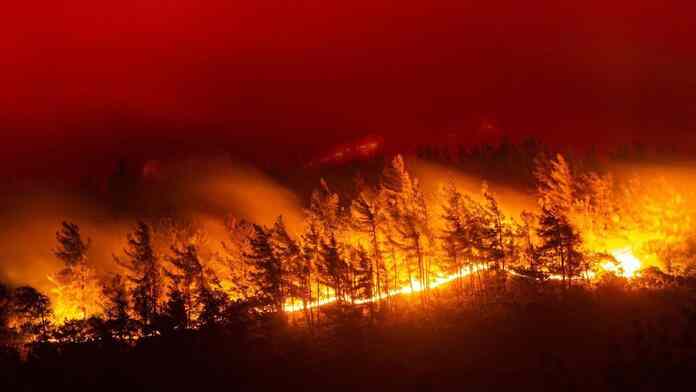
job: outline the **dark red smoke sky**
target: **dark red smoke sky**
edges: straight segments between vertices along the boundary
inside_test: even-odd
[[[443,0],[418,1],[358,0],[340,2],[313,0],[280,1],[182,0],[113,0],[28,1],[5,4],[0,21],[0,128],[8,137],[0,146],[4,168],[51,168],[63,161],[93,160],[107,155],[233,146],[253,155],[287,155],[286,150],[305,153],[368,134],[381,134],[390,143],[416,143],[433,135],[466,134],[478,117],[492,117],[513,136],[536,135],[554,142],[611,143],[615,139],[691,143],[696,124],[696,30],[693,2],[637,1],[489,1]]]

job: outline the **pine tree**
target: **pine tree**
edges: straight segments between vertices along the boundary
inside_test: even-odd
[[[331,235],[328,241],[323,241],[320,253],[321,257],[319,267],[319,277],[322,283],[333,291],[337,301],[343,303],[347,302],[351,285],[351,281],[349,275],[350,270],[349,266],[344,258],[341,250],[335,236]]]
[[[382,294],[384,288],[387,292],[388,282],[383,275],[385,270],[379,237],[379,233],[384,222],[385,218],[379,198],[375,191],[369,188],[363,183],[358,184],[358,194],[351,204],[351,218],[352,228],[358,232],[367,236],[372,252],[371,270],[375,272],[374,276],[375,280],[377,296]]]
[[[532,235],[535,233],[535,222],[539,222],[536,215],[527,211],[523,211],[521,214],[521,223],[518,228],[518,235],[522,240],[523,257],[525,264],[523,268],[527,270],[529,274],[539,280],[543,280],[544,278],[540,271],[541,265],[540,255]]]
[[[463,196],[456,187],[453,182],[447,182],[442,189],[442,194],[445,200],[442,206],[442,211],[441,216],[444,222],[441,238],[442,246],[446,256],[445,262],[446,266],[445,270],[450,274],[455,273],[459,275],[457,287],[461,296],[463,293],[463,285],[462,278],[465,261],[465,253],[470,244],[467,234],[465,218],[463,215]]]
[[[417,181],[412,180],[405,168],[403,158],[397,155],[390,165],[386,167],[383,173],[381,191],[384,202],[389,215],[390,233],[390,239],[397,248],[405,253],[407,257],[406,263],[408,278],[414,290],[412,272],[416,273],[418,285],[423,289],[421,297],[423,300],[430,283],[430,270],[427,255],[427,246],[431,239],[431,233],[429,227],[428,216],[424,196],[420,189]]]
[[[311,300],[311,270],[302,253],[299,245],[289,234],[282,216],[279,216],[276,221],[271,231],[271,244],[275,258],[280,260],[283,268],[282,275],[282,285],[285,290],[287,298],[291,301],[297,300],[302,302],[305,313],[310,322],[309,307]]]
[[[165,331],[174,331],[187,329],[189,324],[186,299],[180,287],[176,283],[171,285],[168,293],[168,297],[163,309],[162,315],[158,318],[159,324],[159,329]]]
[[[204,276],[204,270],[199,258],[198,249],[195,245],[191,244],[182,248],[172,247],[173,256],[168,260],[174,268],[172,271],[165,270],[165,273],[171,278],[173,285],[170,291],[177,292],[183,302],[185,317],[185,328],[190,328],[194,319],[200,309],[200,305],[196,300],[197,291],[204,287],[205,283]]]
[[[505,261],[506,257],[505,250],[505,235],[506,231],[505,222],[505,218],[494,197],[486,190],[484,192],[484,198],[486,202],[483,207],[485,223],[486,226],[483,234],[485,238],[486,249],[486,259],[492,262],[496,271],[501,271],[505,269]]]
[[[575,193],[573,177],[569,166],[563,156],[558,154],[555,160],[546,163],[540,162],[535,172],[538,183],[539,202],[541,209],[537,234],[542,242],[539,249],[550,270],[561,275],[565,286],[569,286],[573,277],[578,274],[578,270],[582,265],[582,255],[578,248],[582,245],[580,236],[570,220],[570,215],[575,204]]]
[[[539,161],[534,173],[537,180],[537,187],[541,206],[558,214],[563,214],[568,215],[573,207],[575,198],[574,181],[570,167],[565,159],[561,154],[557,154],[556,159],[547,162]]]
[[[197,321],[200,328],[213,328],[221,324],[223,320],[225,311],[228,306],[228,296],[221,288],[219,281],[214,276],[207,279],[211,282],[199,288],[197,295],[197,301],[201,306],[200,314]]]
[[[399,201],[394,199],[405,198],[409,198],[412,191],[412,181],[410,175],[406,169],[405,163],[401,155],[396,155],[389,166],[388,164],[382,172],[381,189],[387,193],[387,197],[392,200],[391,205]]]
[[[312,301],[321,299],[321,289],[320,284],[316,276],[318,272],[318,267],[321,245],[321,234],[318,229],[317,224],[309,220],[300,240],[302,255],[304,260],[305,270],[307,272],[308,290],[308,298]],[[311,307],[309,311],[310,320],[313,324],[316,321],[314,312]],[[312,283],[315,287],[315,292],[312,291]]]
[[[84,242],[82,239],[79,228],[75,223],[63,222],[61,228],[57,231],[56,236],[59,246],[54,253],[56,257],[63,261],[67,268],[75,267],[85,261],[89,247],[91,241]]]
[[[617,203],[617,196],[614,189],[614,182],[611,175],[601,175],[591,172],[580,177],[579,194],[575,209],[575,213],[571,215],[571,220],[582,235],[585,258],[581,269],[585,276],[589,276],[589,271],[596,270],[599,262],[610,257],[611,246],[616,247],[615,239],[622,238],[626,243],[630,237],[627,232],[628,226],[620,217],[621,212]]]
[[[283,286],[283,270],[281,262],[275,255],[271,243],[271,232],[258,225],[254,225],[254,235],[250,241],[250,251],[245,254],[246,260],[252,268],[250,274],[250,278],[257,290],[255,297],[261,307],[265,307],[275,313],[279,313],[283,312],[286,295],[285,289]]]
[[[317,224],[323,236],[326,238],[333,233],[334,234],[339,230],[342,224],[341,219],[340,199],[338,194],[330,190],[326,181],[322,179],[320,182],[320,188],[312,192],[309,209],[305,210],[309,220]]]
[[[368,301],[371,319],[374,320],[375,304],[373,298],[375,294],[379,295],[379,293],[375,293],[374,280],[374,273],[373,264],[370,260],[367,251],[360,245],[353,253],[354,260],[355,260],[353,268],[354,282],[351,297],[354,300]]]
[[[224,251],[221,259],[226,273],[221,280],[221,284],[226,287],[229,295],[234,298],[247,298],[251,296],[255,289],[251,285],[249,274],[250,270],[249,266],[245,259],[245,254],[250,251],[250,238],[252,238],[254,233],[254,225],[244,220],[239,220],[233,217],[229,217],[225,224],[228,236],[228,241],[221,242]]]
[[[546,260],[547,269],[551,272],[561,275],[564,285],[570,286],[572,277],[579,275],[579,270],[582,264],[582,255],[578,248],[581,243],[580,237],[568,220],[567,217],[545,208],[542,208],[539,220],[539,225],[537,234],[541,241],[539,249],[542,256],[542,260]]]
[[[49,337],[51,322],[51,304],[49,298],[32,287],[24,286],[14,290],[12,296],[12,314],[16,317],[21,333],[29,339],[41,342],[46,341]]]
[[[158,313],[162,290],[162,279],[160,262],[154,252],[150,227],[142,221],[137,223],[135,231],[127,236],[127,246],[124,250],[126,257],[125,261],[115,257],[117,263],[128,271],[127,279],[133,285],[129,293],[133,299],[134,310],[143,326],[146,335]]]
[[[95,272],[87,262],[87,255],[90,245],[90,240],[84,241],[81,236],[79,227],[74,223],[63,222],[61,227],[55,235],[59,245],[54,252],[55,256],[64,263],[64,268],[49,278],[57,286],[54,290],[57,297],[57,306],[67,314],[56,316],[63,319],[81,317],[84,321],[91,315],[97,314],[102,309],[99,303],[100,289]]]
[[[128,292],[122,275],[115,274],[103,284],[102,290],[105,301],[105,313],[107,328],[114,333],[116,338],[122,341],[126,340],[132,336],[133,330],[133,324],[129,314],[130,305],[129,307]]]
[[[199,251],[203,251],[208,242],[208,237],[207,232],[203,230],[197,222],[183,218],[163,218],[153,222],[151,228],[151,243],[156,260],[167,260],[173,256],[172,247],[181,249],[189,245],[193,245],[197,247]]]
[[[387,215],[387,240],[391,255],[393,266],[395,287],[398,287],[401,282],[398,265],[397,249],[400,250],[405,246],[401,240],[402,234],[400,228],[403,224],[402,220],[406,215],[406,209],[411,203],[413,191],[412,190],[413,185],[410,175],[406,170],[403,158],[399,154],[383,169],[380,186],[380,198]],[[404,265],[406,269],[408,283],[414,290],[410,254],[404,258]]]
[[[310,205],[305,211],[306,216],[305,231],[302,237],[303,249],[310,273],[314,272],[318,272],[318,264],[321,262],[320,257],[322,243],[328,241],[331,236],[337,236],[345,228],[345,223],[342,209],[340,203],[339,195],[331,190],[325,180],[321,179],[319,188],[313,191],[310,200]],[[323,287],[319,279],[315,279],[316,283],[316,300],[319,300],[327,294],[322,295],[322,291],[326,291],[326,287]]]

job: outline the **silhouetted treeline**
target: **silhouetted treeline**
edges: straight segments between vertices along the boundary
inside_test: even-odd
[[[419,158],[429,161],[457,167],[466,173],[475,174],[484,173],[488,180],[501,182],[534,189],[536,179],[533,174],[537,159],[540,155],[552,157],[558,148],[554,148],[534,138],[528,138],[515,143],[506,137],[496,143],[482,143],[471,146],[459,145],[455,146],[445,143],[433,143],[417,147],[416,153]],[[563,155],[572,159],[574,165],[585,170],[601,172],[606,170],[606,164],[613,163],[634,164],[687,162],[691,161],[691,154],[679,150],[677,146],[649,145],[638,142],[617,145],[611,148],[590,147],[586,148],[575,148],[567,145],[562,151]]]

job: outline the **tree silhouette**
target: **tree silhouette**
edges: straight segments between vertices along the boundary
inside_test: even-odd
[[[351,221],[353,230],[366,235],[371,248],[371,265],[370,270],[374,272],[376,294],[379,295],[384,291],[388,291],[388,279],[384,276],[385,268],[380,244],[379,233],[385,220],[382,204],[376,191],[367,187],[363,182],[358,185],[358,192],[357,197],[351,202]]]
[[[198,301],[201,305],[201,310],[197,321],[200,328],[207,329],[215,328],[223,323],[226,310],[229,305],[229,298],[226,293],[219,288],[219,285],[215,286],[210,286],[206,285],[198,291]]]
[[[181,289],[178,284],[172,284],[169,291],[167,300],[164,305],[163,311],[157,322],[159,329],[165,332],[170,332],[187,329],[189,325],[189,316],[187,308],[187,301]]]
[[[581,242],[580,236],[571,222],[569,217],[575,204],[575,191],[574,180],[569,166],[563,156],[558,154],[555,160],[544,162],[540,161],[535,174],[538,180],[539,201],[541,208],[537,233],[542,242],[539,248],[550,270],[561,275],[565,286],[569,286],[572,278],[578,274],[582,264],[582,255],[579,250]]]
[[[471,242],[468,235],[464,213],[463,196],[457,189],[453,182],[449,181],[443,186],[441,191],[444,199],[441,216],[444,222],[441,238],[442,247],[446,255],[444,268],[446,272],[458,274],[457,284],[460,296],[463,296],[463,284],[462,279],[464,267],[467,263],[467,252],[471,247]]]
[[[542,256],[542,259],[546,261],[547,268],[553,273],[560,274],[565,285],[570,286],[572,278],[579,274],[582,263],[582,255],[578,248],[581,243],[580,237],[565,216],[555,213],[549,209],[543,208],[540,216],[537,234],[542,242],[539,248]]]
[[[90,244],[90,241],[84,242],[81,236],[79,227],[76,224],[67,222],[63,222],[61,227],[56,234],[56,238],[59,245],[58,247],[54,252],[57,258],[63,261],[66,267],[71,268],[77,266],[85,261]]]
[[[320,253],[321,254],[319,268],[321,283],[331,289],[339,302],[343,303],[348,301],[350,292],[351,282],[349,276],[350,271],[349,266],[344,257],[335,236],[331,235],[328,241],[323,241]]]
[[[286,297],[286,289],[283,285],[283,270],[281,262],[273,252],[271,235],[269,231],[258,225],[254,225],[254,235],[250,241],[250,251],[245,254],[247,261],[253,269],[250,273],[250,278],[257,290],[255,296],[261,306],[266,307],[276,313],[282,313]]]
[[[322,237],[316,222],[308,220],[300,240],[301,251],[304,259],[305,269],[309,287],[308,299],[312,300],[319,300],[321,296],[321,288],[317,278]],[[312,324],[316,321],[314,311],[310,307],[309,312],[310,320]],[[312,291],[312,285],[314,285],[315,291]]]
[[[275,258],[282,261],[282,274],[281,282],[288,300],[297,300],[302,302],[304,311],[308,321],[312,322],[309,312],[309,305],[312,299],[311,284],[311,265],[302,253],[301,247],[289,234],[282,216],[279,216],[275,222],[270,232],[271,237],[270,242]]]
[[[131,338],[134,328],[129,312],[130,308],[128,294],[124,280],[122,276],[118,274],[114,274],[110,279],[107,279],[102,288],[105,301],[105,316],[108,330],[112,331],[117,339],[124,341]]]
[[[228,217],[225,222],[225,226],[227,230],[227,240],[222,242],[223,254],[221,258],[224,268],[224,272],[220,279],[227,284],[231,295],[237,298],[249,298],[255,290],[251,285],[249,274],[250,272],[250,266],[246,261],[245,254],[250,251],[250,240],[254,233],[254,229],[253,225],[245,220],[240,220],[233,217]]]
[[[432,241],[427,209],[424,196],[420,189],[418,182],[413,180],[406,170],[403,158],[398,155],[384,171],[382,182],[382,193],[389,213],[390,229],[392,234],[390,238],[397,248],[405,253],[408,278],[413,290],[413,273],[420,287],[427,289],[421,292],[421,298],[425,297],[429,284],[430,266],[427,259],[428,255],[428,244]]]
[[[128,281],[133,285],[129,293],[133,299],[133,307],[141,324],[144,333],[150,333],[151,326],[158,313],[162,290],[162,279],[160,262],[154,252],[150,227],[145,223],[141,221],[136,224],[135,231],[127,236],[127,245],[124,251],[126,256],[125,260],[115,257],[117,264],[126,269]]]
[[[351,296],[352,299],[357,300],[369,301],[370,317],[374,322],[375,304],[372,300],[375,295],[380,295],[377,291],[375,293],[373,264],[369,258],[368,252],[360,245],[358,248],[353,251],[354,265],[353,269],[354,279],[353,288]]]
[[[172,286],[170,293],[170,299],[180,300],[183,301],[184,313],[185,317],[184,328],[190,328],[194,320],[194,316],[199,310],[199,304],[196,300],[197,290],[201,290],[205,286],[204,271],[198,255],[198,248],[194,244],[189,244],[182,248],[172,247],[173,256],[168,260],[175,269],[165,271],[172,281]],[[176,293],[174,297],[171,296],[172,293]]]
[[[541,206],[558,214],[568,214],[571,210],[574,204],[575,199],[574,195],[575,191],[574,180],[571,170],[566,160],[561,154],[557,154],[555,160],[546,161],[541,158],[537,161],[537,166],[535,170],[535,175],[537,179],[537,188],[539,195]]]
[[[50,337],[51,314],[50,301],[48,297],[42,294],[32,287],[24,286],[14,290],[12,296],[12,312],[18,320],[18,324],[21,332],[32,339],[41,342],[45,341]]]

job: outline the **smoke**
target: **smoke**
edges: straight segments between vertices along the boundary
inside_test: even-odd
[[[536,197],[532,192],[523,190],[498,182],[487,182],[484,172],[480,178],[463,172],[452,166],[446,166],[424,161],[410,156],[407,160],[407,167],[414,177],[418,179],[428,200],[430,205],[439,205],[437,198],[442,196],[441,188],[444,183],[452,181],[461,192],[470,196],[476,200],[481,200],[484,185],[496,199],[506,215],[516,218],[525,210],[535,210],[537,206]]]
[[[107,208],[66,189],[50,187],[40,188],[31,187],[5,196],[2,203],[5,208],[0,212],[0,247],[3,251],[0,261],[0,279],[13,285],[28,284],[44,290],[49,287],[46,275],[56,271],[61,265],[52,253],[56,246],[55,233],[65,219],[79,224],[85,239],[89,238],[93,245],[90,252],[91,261],[105,266],[105,261],[111,259],[110,252],[119,245],[118,234],[125,233],[127,225],[123,221],[113,218]]]
[[[192,176],[182,182],[178,202],[177,209],[194,212],[204,216],[215,218],[229,214],[256,223],[264,225],[271,225],[279,215],[282,215],[290,230],[299,230],[303,219],[301,203],[297,195],[256,168],[221,158],[213,160],[194,162],[185,166]],[[178,166],[174,171],[181,171],[184,167]]]
[[[269,226],[281,213],[291,230],[299,228],[302,218],[302,208],[295,194],[259,170],[224,157],[200,157],[172,162],[149,162],[140,170],[130,173],[127,180],[106,181],[106,189],[98,190],[66,185],[25,184],[6,187],[0,200],[3,206],[0,217],[0,281],[15,285],[31,285],[47,293],[52,287],[46,276],[61,268],[61,262],[54,257],[53,251],[57,245],[55,235],[63,220],[73,222],[80,226],[83,238],[90,239],[89,263],[102,274],[116,269],[112,254],[120,254],[126,242],[126,236],[138,219],[180,218],[194,223],[207,233],[212,251],[219,250],[220,242],[226,239],[224,221],[230,216]]]
[[[268,226],[282,214],[289,229],[297,234],[303,221],[303,203],[293,191],[258,169],[223,156],[214,156],[162,161],[149,161],[125,177],[107,179],[102,186],[88,190],[82,186],[34,184],[30,183],[7,185],[0,194],[0,247],[0,280],[14,285],[28,284],[46,292],[52,287],[46,276],[61,268],[61,263],[52,255],[56,246],[55,233],[63,221],[72,221],[80,226],[84,237],[91,240],[89,262],[102,274],[114,270],[113,253],[120,254],[126,242],[126,236],[138,219],[180,218],[194,223],[207,233],[209,250],[213,253],[220,250],[220,243],[227,239],[225,220],[230,216]],[[638,164],[624,165],[612,164],[607,168],[614,176],[620,186],[635,177],[655,192],[669,195],[672,190],[685,198],[684,216],[691,216],[696,209],[696,183],[692,180],[696,174],[696,167],[689,164]],[[442,185],[450,180],[463,192],[480,201],[485,176],[468,175],[453,167],[434,164],[411,157],[407,159],[407,168],[420,182],[435,217],[441,213],[436,207],[442,203]],[[536,198],[532,191],[496,182],[488,182],[487,186],[507,216],[518,218],[523,210],[537,210]]]
[[[608,170],[617,179],[619,183],[624,183],[631,180],[638,180],[645,183],[652,184],[662,183],[668,185],[671,190],[679,192],[692,199],[696,192],[696,165],[692,162],[685,162],[662,163],[649,163],[613,164],[609,166]],[[657,189],[657,191],[667,191],[667,189]]]

